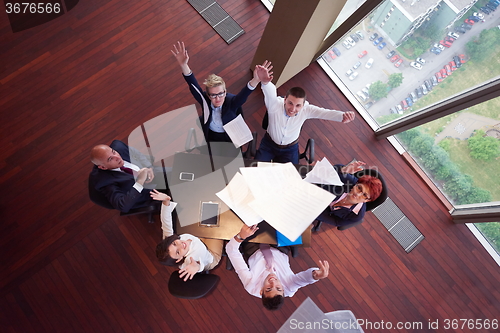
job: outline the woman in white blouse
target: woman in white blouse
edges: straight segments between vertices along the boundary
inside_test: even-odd
[[[191,278],[197,273],[213,269],[219,262],[222,256],[223,240],[211,239],[201,239],[195,236],[188,234],[177,235],[173,232],[172,219],[171,214],[177,203],[171,202],[171,198],[167,195],[152,189],[151,196],[154,200],[163,201],[161,209],[161,219],[163,234],[163,240],[156,246],[156,255],[160,262],[165,265],[178,267],[180,276],[186,281]]]

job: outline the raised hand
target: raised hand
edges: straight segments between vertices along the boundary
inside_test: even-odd
[[[257,225],[257,224],[250,227],[245,224],[244,224],[241,229],[239,233],[240,237],[244,239],[245,239],[251,236],[259,229]]]
[[[187,75],[191,73],[191,71],[188,65],[189,57],[187,50],[183,42],[178,41],[176,46],[176,44],[173,45],[174,49],[175,50],[171,50],[171,52],[174,56],[179,64],[182,70],[184,75]]]
[[[345,111],[343,115],[342,123],[348,123],[354,120],[355,118],[355,113],[352,111]]]
[[[163,203],[167,206],[169,205],[171,198],[167,194],[160,192],[155,189],[153,189],[150,193],[151,198],[158,201],[163,201]]]
[[[313,278],[317,280],[322,279],[327,277],[329,273],[329,265],[327,261],[326,260],[324,261],[318,260],[320,269],[318,270],[314,270],[312,274],[313,274]]]
[[[190,258],[190,263],[184,268],[180,270],[179,271],[180,275],[179,275],[182,279],[184,276],[184,281],[187,281],[187,279],[192,279],[195,274],[197,273],[200,267],[200,264],[197,262],[191,257]]]
[[[273,72],[271,72],[272,68],[273,68],[272,63],[266,60],[262,65],[257,65],[254,71],[254,76],[257,76],[258,78],[262,83],[262,84],[266,84],[272,81],[273,77]]]
[[[363,170],[363,165],[366,165],[366,163],[361,161],[357,161],[355,162],[349,163],[349,164],[343,167],[341,171],[344,173],[354,174],[355,172]]]

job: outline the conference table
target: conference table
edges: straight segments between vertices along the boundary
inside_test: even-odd
[[[212,143],[208,146],[197,147],[190,152],[179,152],[174,155],[172,171],[167,174],[168,182],[173,201],[178,203],[174,213],[176,233],[181,234],[187,233],[198,237],[228,240],[238,233],[244,223],[216,194],[227,186],[240,167],[250,167],[257,166],[257,161],[243,158],[240,149],[235,148],[233,143]],[[199,223],[201,219],[200,210],[202,202],[210,202],[219,203],[220,212],[218,226],[203,226]],[[277,244],[276,230],[270,225],[264,221],[258,224],[259,230],[248,241],[257,243]],[[310,247],[312,225],[302,233],[302,246]],[[300,164],[297,168],[300,174],[304,175],[312,167]]]

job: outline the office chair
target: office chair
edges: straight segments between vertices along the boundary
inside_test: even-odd
[[[120,216],[127,216],[143,214],[148,214],[148,223],[154,223],[153,216],[159,213],[161,205],[157,204],[162,202],[152,202],[150,205],[133,209],[131,209],[125,213],[120,211]],[[114,208],[103,194],[95,189],[95,185],[89,176],[88,186],[89,192],[89,197],[92,202],[102,207],[109,209],[114,209]]]
[[[305,158],[308,164],[312,164],[315,160],[315,144],[314,139],[310,138],[309,138],[307,142],[306,146],[303,152],[301,154],[299,151],[299,160]],[[266,111],[262,121],[262,128],[267,131],[269,121],[268,117],[268,113],[266,109]]]
[[[179,275],[178,270],[175,270],[170,276],[168,284],[168,289],[171,294],[176,297],[184,299],[196,299],[201,298],[207,295],[210,291],[214,289],[220,279],[220,277],[216,275],[202,272],[195,274],[191,280],[184,281]]]
[[[381,173],[374,169],[366,169],[353,173],[355,177],[359,178],[365,175],[368,175],[376,177],[381,181],[382,185],[382,191],[379,197],[373,201],[367,202],[366,205],[366,212],[370,211],[382,204],[387,199],[388,195],[387,186]],[[358,225],[362,223],[364,219],[357,222],[343,226],[337,227],[338,230],[345,230]],[[321,221],[317,221],[314,226],[312,231],[318,232],[322,223]]]
[[[298,257],[299,253],[298,252],[298,247],[296,246],[285,246],[287,247],[282,247],[286,249],[286,251],[287,255],[290,251],[293,258],[294,258]],[[222,256],[224,257],[225,255],[226,259],[226,270],[233,270],[233,266],[232,263],[227,255],[225,251],[225,245]]]

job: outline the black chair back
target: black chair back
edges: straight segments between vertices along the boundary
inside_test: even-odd
[[[381,173],[374,169],[365,169],[360,171],[359,171],[354,174],[355,177],[359,178],[365,175],[368,175],[376,177],[381,181],[382,185],[382,191],[379,197],[373,201],[367,202],[366,205],[366,211],[370,211],[382,204],[387,199],[388,195],[387,186]]]

